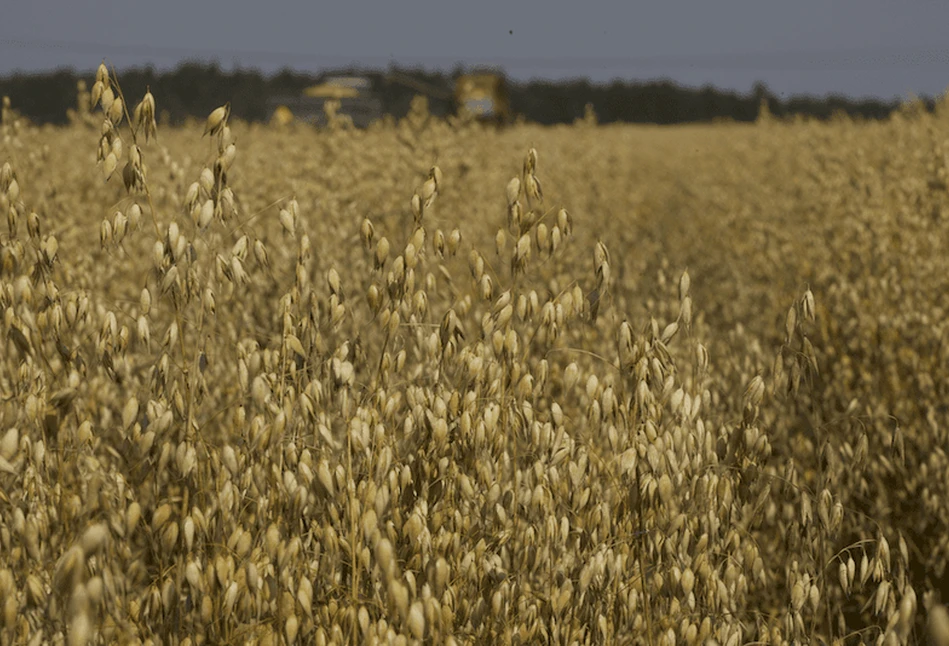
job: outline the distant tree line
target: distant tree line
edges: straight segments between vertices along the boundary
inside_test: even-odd
[[[569,123],[584,116],[588,104],[592,106],[600,123],[620,122],[666,124],[717,120],[754,121],[764,102],[774,117],[797,115],[826,119],[838,112],[868,119],[886,119],[899,103],[876,100],[853,100],[840,96],[779,98],[759,83],[749,95],[707,87],[698,89],[682,87],[668,81],[644,82],[615,81],[607,85],[580,80],[558,82],[536,81],[508,84],[512,111],[529,121],[544,124]],[[266,121],[272,114],[268,97],[299,96],[303,89],[319,81],[319,75],[286,70],[267,77],[257,70],[223,71],[216,63],[183,63],[172,71],[159,72],[151,68],[134,68],[119,72],[120,85],[131,102],[137,102],[148,86],[156,98],[159,110],[170,123],[179,123],[189,117],[204,118],[213,108],[230,101],[233,116],[250,121]],[[60,124],[67,122],[67,110],[77,106],[77,83],[84,79],[90,88],[94,74],[80,74],[70,69],[41,74],[17,74],[0,79],[0,95],[10,96],[14,109],[34,122]],[[450,97],[453,80],[463,69],[446,72],[391,68],[385,72],[353,69],[333,70],[341,74],[357,74],[369,77],[387,113],[399,119],[407,113],[413,97],[421,93],[419,87],[428,88],[430,113],[444,116],[453,110]],[[405,83],[406,77],[418,81],[414,86]]]

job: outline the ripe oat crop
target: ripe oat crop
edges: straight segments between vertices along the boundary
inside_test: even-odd
[[[567,128],[520,125],[499,131],[465,119],[435,120],[418,101],[409,117],[357,131],[339,114],[322,130],[237,123],[226,105],[211,109],[205,123],[159,128],[160,95],[129,96],[103,65],[65,128],[29,126],[5,100],[0,133],[0,312],[0,642],[23,644],[815,644],[949,644],[949,434],[949,256],[949,117],[908,106],[886,122],[783,122],[666,128],[597,125],[592,118]]]

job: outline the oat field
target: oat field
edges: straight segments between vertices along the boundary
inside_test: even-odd
[[[949,326],[949,111],[924,112],[910,105],[886,122],[778,122],[670,127],[524,124],[498,131],[462,119],[432,120],[420,105],[406,118],[352,131],[340,117],[323,130],[240,123],[222,105],[199,124],[156,128],[161,96],[122,97],[119,80],[102,67],[66,128],[29,126],[5,101],[0,134],[0,332],[0,643],[7,644],[917,644],[949,644]]]

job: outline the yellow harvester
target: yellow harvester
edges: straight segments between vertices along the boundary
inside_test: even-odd
[[[507,85],[504,78],[500,74],[489,72],[483,72],[461,75],[456,81],[453,95],[456,110],[469,112],[480,121],[493,122],[500,125],[508,123],[511,117],[511,111]]]

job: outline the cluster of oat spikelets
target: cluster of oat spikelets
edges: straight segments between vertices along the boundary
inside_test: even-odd
[[[231,123],[229,106],[216,108],[203,125],[158,129],[151,92],[135,105],[103,66],[67,129],[28,126],[5,101],[0,146],[0,208],[8,227],[0,237],[0,642],[5,643],[286,644],[544,644],[947,643],[949,468],[947,460],[947,171],[945,114],[907,109],[886,123],[774,123],[676,129],[519,126],[499,133],[466,120],[435,120],[417,102],[408,118],[356,132],[342,117],[322,131]]]

